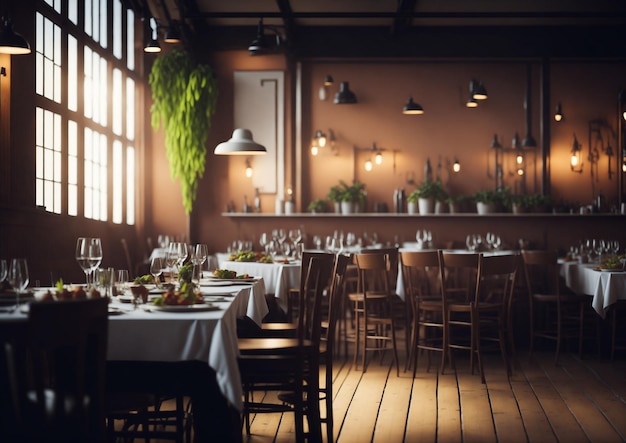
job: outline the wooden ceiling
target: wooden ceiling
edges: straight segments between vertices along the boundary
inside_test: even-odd
[[[626,2],[621,0],[370,0],[123,0],[139,14],[156,18],[160,26],[167,27],[173,22],[181,24],[185,45],[217,51],[247,48],[256,35],[259,21],[262,17],[267,32],[279,33],[286,42],[281,49],[296,59],[319,58],[425,57],[429,58],[462,57],[497,58],[518,57],[605,58],[613,59],[626,57]]]

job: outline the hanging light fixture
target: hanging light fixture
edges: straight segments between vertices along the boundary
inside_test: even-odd
[[[375,164],[377,165],[381,165],[383,160],[382,153],[381,151],[377,151],[376,155],[375,156]]]
[[[253,174],[253,171],[250,160],[248,157],[245,162],[245,174],[247,178],[251,178]]]
[[[574,133],[574,139],[572,148],[571,152],[570,163],[571,172],[582,173],[583,169],[582,154],[582,149]]]
[[[471,96],[471,93],[466,103],[466,107],[469,108],[477,108],[478,106],[478,101]]]
[[[14,32],[11,18],[6,17],[2,17],[2,29],[0,32],[0,53],[15,55],[31,54],[31,49],[28,42],[21,34]]]
[[[357,99],[355,94],[349,89],[349,82],[344,81],[340,83],[340,89],[335,96],[334,100],[334,104],[353,104],[357,103]]]
[[[486,89],[481,81],[471,80],[470,83],[470,93],[472,98],[476,100],[487,100],[488,96]]]
[[[160,53],[161,49],[160,45],[158,41],[158,26],[155,21],[155,29],[153,29],[152,25],[154,18],[147,19],[146,35],[148,42],[144,47],[144,53]]]
[[[323,86],[331,86],[334,82],[333,77],[331,75],[327,75],[324,80]]]
[[[556,107],[554,118],[555,121],[558,122],[562,121],[562,120],[564,116],[563,116],[561,103],[559,102]]]
[[[402,113],[406,115],[420,115],[424,114],[424,110],[422,106],[414,101],[412,97],[410,97],[406,105],[402,108]]]
[[[276,26],[264,25],[263,18],[260,18],[257,30],[257,35],[248,48],[249,54],[251,56],[268,54],[277,52],[282,47],[283,40]],[[274,35],[264,33],[266,30],[271,31]]]
[[[238,128],[233,131],[232,137],[227,141],[218,144],[214,151],[214,154],[219,155],[259,155],[266,154],[267,152],[266,148],[254,141],[250,130],[241,128]]]
[[[178,22],[176,20],[172,20],[170,24],[166,29],[164,36],[164,42],[171,44],[181,43],[181,36]]]

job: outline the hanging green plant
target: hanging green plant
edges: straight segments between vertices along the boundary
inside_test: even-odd
[[[176,49],[156,58],[148,78],[152,93],[153,102],[151,109],[153,128],[158,129],[162,122],[164,128],[166,153],[170,167],[170,175],[175,179],[180,179],[183,205],[187,214],[191,212],[197,193],[198,181],[204,175],[206,158],[206,141],[211,125],[211,118],[215,109],[217,94],[217,83],[211,68],[207,65],[197,63],[187,51]]]

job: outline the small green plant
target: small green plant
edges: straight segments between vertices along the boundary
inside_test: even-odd
[[[307,210],[314,213],[323,213],[328,211],[328,204],[326,200],[320,199],[315,199],[308,204]]]
[[[342,191],[341,187],[338,185],[336,185],[331,187],[327,195],[328,200],[335,203],[341,201]]]
[[[352,185],[348,185],[347,183],[340,179],[340,184],[341,196],[340,201],[344,201],[353,202],[359,203],[365,201],[366,196],[364,192],[365,185],[357,180],[354,181]]]
[[[419,198],[433,198],[438,201],[443,201],[447,198],[447,194],[440,180],[435,181],[431,181],[425,180],[421,185],[408,196],[407,201],[412,202],[417,202]]]

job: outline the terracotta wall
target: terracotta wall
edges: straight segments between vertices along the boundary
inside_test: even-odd
[[[425,162],[429,158],[434,172],[441,161],[441,177],[450,193],[470,194],[484,187],[493,187],[493,164],[488,164],[491,139],[497,133],[501,143],[509,147],[515,132],[522,139],[526,134],[526,112],[524,106],[527,88],[527,63],[515,61],[499,62],[390,62],[386,63],[310,61],[301,64],[302,100],[302,117],[300,121],[291,114],[287,126],[301,131],[301,138],[292,140],[288,134],[286,146],[295,159],[301,153],[302,168],[295,167],[293,184],[299,210],[303,212],[311,199],[325,197],[330,187],[342,179],[348,182],[355,178],[367,184],[369,211],[377,201],[392,207],[393,189],[404,186],[409,193],[414,188],[406,179],[423,180]],[[549,121],[551,134],[549,172],[552,197],[577,209],[579,204],[590,204],[595,195],[602,192],[610,204],[617,205],[617,182],[615,174],[609,181],[607,172],[608,157],[600,156],[593,181],[587,160],[582,175],[570,172],[569,155],[575,133],[587,156],[589,120],[605,120],[614,132],[617,125],[617,94],[624,86],[626,63],[570,63],[550,64],[551,99]],[[244,158],[214,157],[211,152],[216,144],[230,137],[232,129],[232,71],[248,69],[288,69],[281,57],[249,57],[244,51],[217,54],[212,62],[218,74],[220,94],[209,142],[207,173],[201,183],[197,205],[190,220],[190,239],[209,243],[211,251],[224,250],[233,239],[244,237],[255,238],[261,232],[277,225],[306,225],[309,233],[331,229],[323,222],[309,219],[295,220],[270,218],[234,219],[221,215],[230,200],[240,210],[245,195],[250,201],[254,192],[251,181],[244,176]],[[531,65],[531,131],[539,146],[536,153],[531,155],[526,184],[527,193],[541,192],[542,65],[534,61]],[[338,156],[322,152],[315,158],[309,154],[310,141],[316,129],[329,130],[335,133]],[[465,108],[469,82],[473,78],[483,80],[490,98],[476,109]],[[389,234],[400,228],[399,237],[411,238],[415,230],[404,222],[399,226],[390,219],[383,222],[364,218],[355,229],[366,230],[368,223]],[[359,102],[354,105],[333,105],[332,99],[341,81],[348,81]],[[362,165],[370,154],[359,149],[371,147],[373,143],[385,149],[383,164],[366,173]],[[404,116],[400,111],[410,95],[427,111],[422,116]],[[326,101],[319,100],[318,92],[324,77],[330,73],[336,82],[329,88]],[[554,123],[550,116],[559,100],[567,117],[560,123]],[[262,201],[263,213],[273,213],[275,195],[264,195]],[[462,167],[458,175],[449,171],[454,157],[459,157]],[[515,191],[520,189],[513,176],[506,174],[504,183]],[[288,70],[287,85],[295,86],[297,69]],[[349,221],[330,221],[334,225],[349,228]],[[573,241],[577,233],[572,232],[562,243]],[[262,104],[251,104],[263,112]],[[615,139],[607,141],[615,147]],[[617,160],[613,156],[613,171]]]

